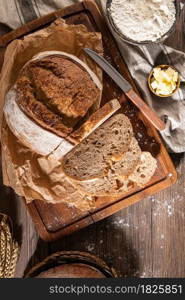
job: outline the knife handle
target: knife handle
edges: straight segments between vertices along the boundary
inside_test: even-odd
[[[164,130],[165,128],[165,124],[151,108],[146,104],[136,92],[132,89],[126,93],[127,96],[138,108],[153,126],[160,131]]]

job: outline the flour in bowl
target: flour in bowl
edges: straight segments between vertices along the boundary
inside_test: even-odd
[[[170,30],[174,23],[176,18],[176,9],[174,0],[112,0],[109,10],[113,21],[118,30],[124,35],[129,38],[133,40],[138,42],[149,41],[155,41],[163,36]]]

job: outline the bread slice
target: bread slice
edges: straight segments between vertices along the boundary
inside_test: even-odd
[[[115,174],[113,170],[109,170],[108,175],[102,178],[96,178],[88,181],[84,181],[78,182],[74,180],[70,179],[71,182],[81,193],[93,196],[117,196],[122,195],[129,192],[134,186],[142,187],[148,183],[151,179],[155,172],[157,166],[157,162],[155,158],[148,152],[142,152],[139,162],[132,173],[128,176],[120,176]]]
[[[132,126],[128,118],[123,114],[116,114],[97,129],[64,157],[62,164],[63,170],[68,177],[78,181],[83,181],[106,176],[110,167],[110,160],[114,159],[114,157],[123,153],[128,150],[133,134]]]
[[[73,185],[83,194],[85,195],[101,197],[108,196],[117,196],[127,192],[134,187],[134,183],[127,178],[128,177],[118,179],[118,177],[110,171],[109,171],[108,175],[104,177],[100,178],[96,178],[88,181],[84,181],[78,182],[71,179],[70,180]]]
[[[154,174],[157,167],[157,162],[155,158],[148,152],[142,152],[140,159],[140,161],[136,167],[133,172],[129,177],[129,179],[137,184],[137,186],[142,187],[147,183],[148,183]]]
[[[128,151],[127,151],[123,154],[122,155],[120,159],[118,160],[113,157],[111,161],[111,166],[112,172],[113,172],[118,176],[127,176],[132,173],[135,168],[137,165],[140,159],[141,154],[141,150],[136,139],[133,137],[130,144]]]
[[[129,192],[136,184],[139,188],[143,186],[148,182],[149,182],[155,171],[157,166],[156,158],[155,160],[149,152],[142,152],[137,141],[133,135],[132,127],[127,117],[122,114],[117,114],[110,119],[93,132],[89,137],[85,139],[76,147],[65,156],[62,161],[62,169],[69,180],[81,193],[93,196],[117,196]]]

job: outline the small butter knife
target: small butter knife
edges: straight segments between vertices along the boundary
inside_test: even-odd
[[[125,79],[123,77],[116,69],[101,56],[94,51],[90,49],[84,47],[84,51],[102,68],[113,80],[121,89],[126,95],[138,108],[154,127],[160,131],[164,130],[165,128],[165,124],[158,116],[142,99],[133,89],[129,82]],[[120,105],[122,101],[121,102],[122,96],[120,99]]]

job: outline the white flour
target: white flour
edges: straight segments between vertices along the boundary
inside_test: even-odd
[[[171,28],[175,21],[176,16],[176,12],[174,0],[112,0],[110,8],[111,15],[115,25],[119,30],[122,34],[135,41],[141,42],[147,40],[151,41],[155,41],[160,38],[168,32]]]

